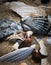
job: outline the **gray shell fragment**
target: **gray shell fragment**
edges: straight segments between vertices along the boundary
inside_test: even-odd
[[[0,38],[2,38],[14,33],[20,30],[22,30],[21,25],[20,24],[15,22],[11,20],[5,19],[1,19],[0,22]]]

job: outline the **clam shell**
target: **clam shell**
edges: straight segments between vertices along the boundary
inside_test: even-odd
[[[17,61],[27,58],[32,52],[36,46],[37,45],[32,45],[32,46],[19,49],[9,53],[4,55],[0,57],[0,62],[3,61],[11,61],[9,62]]]

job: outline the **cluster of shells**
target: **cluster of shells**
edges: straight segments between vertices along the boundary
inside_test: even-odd
[[[20,20],[30,16],[33,18],[33,17],[36,17],[36,16],[42,16],[44,17],[47,16],[46,12],[41,8],[40,7],[33,7],[33,6],[26,5],[25,3],[22,3],[22,2],[12,2],[10,3],[10,2],[6,2],[6,3],[4,3],[3,5],[0,5],[1,8],[1,12],[0,12],[0,19],[2,19],[2,18],[8,18],[8,19],[16,21],[16,22],[20,22]],[[0,52],[1,53],[0,56],[7,54],[7,53],[17,50],[19,45],[18,45],[18,43],[15,43],[15,40],[14,39],[18,39],[22,41],[24,41],[26,38],[24,37],[24,33],[26,33],[29,38],[29,35],[30,35],[29,33],[33,34],[31,32],[33,31],[29,31],[29,33],[26,32],[23,32],[23,31],[19,32],[18,33],[16,32],[16,33],[14,33],[13,35],[11,35],[5,39],[5,41],[1,42],[2,44],[0,44]],[[43,55],[47,56],[47,50],[45,45],[45,43],[47,39],[47,37],[41,38],[40,40],[38,37],[34,36],[31,35],[33,40],[34,40],[34,42],[32,42],[34,44],[35,41],[35,45],[37,46],[35,47],[35,52],[39,54],[39,51]],[[12,59],[15,60],[15,58],[10,58]],[[34,47],[30,45],[30,47]],[[21,64],[21,65],[24,65],[24,64]],[[4,58],[6,57],[4,56]],[[28,48],[29,48],[29,45]],[[25,57],[23,56],[23,57]],[[27,65],[25,64],[25,65]],[[33,52],[34,53],[34,52]],[[33,54],[34,55],[34,54]],[[26,56],[26,55],[25,55]],[[36,56],[36,55],[35,56]],[[9,59],[10,60],[10,59]],[[12,61],[12,60],[11,60]]]

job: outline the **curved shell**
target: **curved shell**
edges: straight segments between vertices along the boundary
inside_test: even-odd
[[[8,61],[12,62],[17,60],[18,61],[24,59],[30,55],[36,46],[37,45],[32,45],[32,46],[19,49],[9,53],[4,55],[0,57],[0,62],[3,61]]]
[[[35,17],[33,16],[46,16],[46,15],[45,11],[41,8],[40,7],[36,7],[30,6],[22,2],[12,2],[8,5],[10,10],[12,10],[21,16],[22,17],[31,16]]]
[[[40,16],[39,16],[32,18],[33,17],[28,17],[24,19],[23,19],[21,23],[22,23],[22,26],[23,30],[27,31],[28,30],[32,30],[34,32],[34,36],[35,34],[38,35],[36,34],[43,35],[47,35],[49,33],[47,33],[49,29],[50,25],[48,21],[47,22],[47,18]]]

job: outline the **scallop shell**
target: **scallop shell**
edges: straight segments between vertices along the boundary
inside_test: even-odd
[[[28,17],[22,20],[24,21],[21,22],[23,30],[28,31],[28,30],[32,30],[34,32],[34,36],[35,34],[38,35],[36,34],[41,35],[47,35],[49,33],[47,33],[49,29],[50,25],[46,17],[40,16],[39,16],[32,18],[33,17]]]

